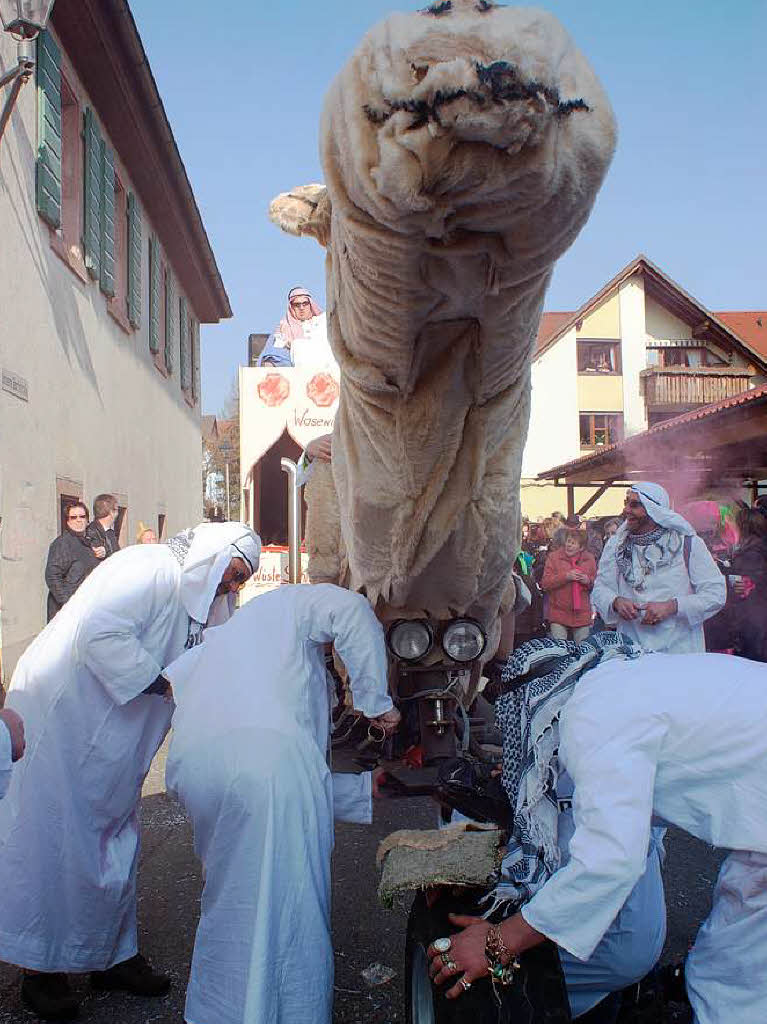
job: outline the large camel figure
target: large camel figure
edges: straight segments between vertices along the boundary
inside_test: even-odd
[[[309,491],[310,576],[363,591],[382,614],[470,615],[482,622],[490,637],[486,657],[496,650],[499,614],[514,600],[511,572],[519,537],[519,479],[529,417],[531,352],[554,262],[573,242],[588,217],[614,151],[616,128],[610,104],[589,64],[554,17],[535,9],[497,6],[485,0],[448,0],[412,14],[395,14],[371,30],[329,89],[321,122],[321,155],[326,184],[300,187],[273,200],[269,214],[286,232],[313,236],[326,248],[328,327],[331,346],[341,368],[342,390],[333,443],[332,471],[316,472]],[[557,409],[551,408],[551,429],[557,430]]]

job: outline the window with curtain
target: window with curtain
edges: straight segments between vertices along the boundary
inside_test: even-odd
[[[620,343],[616,341],[587,339],[578,339],[577,344],[578,374],[621,374],[620,351]]]

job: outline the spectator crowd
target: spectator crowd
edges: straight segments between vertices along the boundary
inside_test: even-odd
[[[701,649],[738,655],[757,661],[767,662],[767,495],[759,496],[751,506],[741,500],[722,501],[704,500],[688,503],[678,515],[632,490],[627,493],[622,517],[567,517],[556,511],[538,523],[523,519],[521,548],[515,565],[531,593],[531,606],[517,621],[517,642],[540,636],[580,641],[591,632],[617,628],[638,640],[645,648],[663,650]],[[679,646],[683,632],[695,631],[695,647]],[[636,535],[637,513],[648,516],[648,530]],[[665,518],[674,535],[669,544],[663,542],[661,519]],[[656,596],[664,602],[677,602],[677,608],[655,609]],[[684,614],[691,597],[701,617]],[[637,536],[648,542],[636,543]]]

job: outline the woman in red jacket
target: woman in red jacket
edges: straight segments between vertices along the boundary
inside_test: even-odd
[[[592,612],[589,594],[596,578],[597,568],[594,556],[585,548],[586,532],[578,529],[566,529],[563,546],[551,551],[547,557],[541,584],[542,589],[548,594],[550,633],[553,639],[568,639],[569,633],[576,642],[584,641],[589,632],[592,620]]]

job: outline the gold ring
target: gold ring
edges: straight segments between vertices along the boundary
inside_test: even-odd
[[[467,981],[466,977],[462,976],[459,980],[459,982],[463,988],[466,993],[471,987],[471,982]]]

